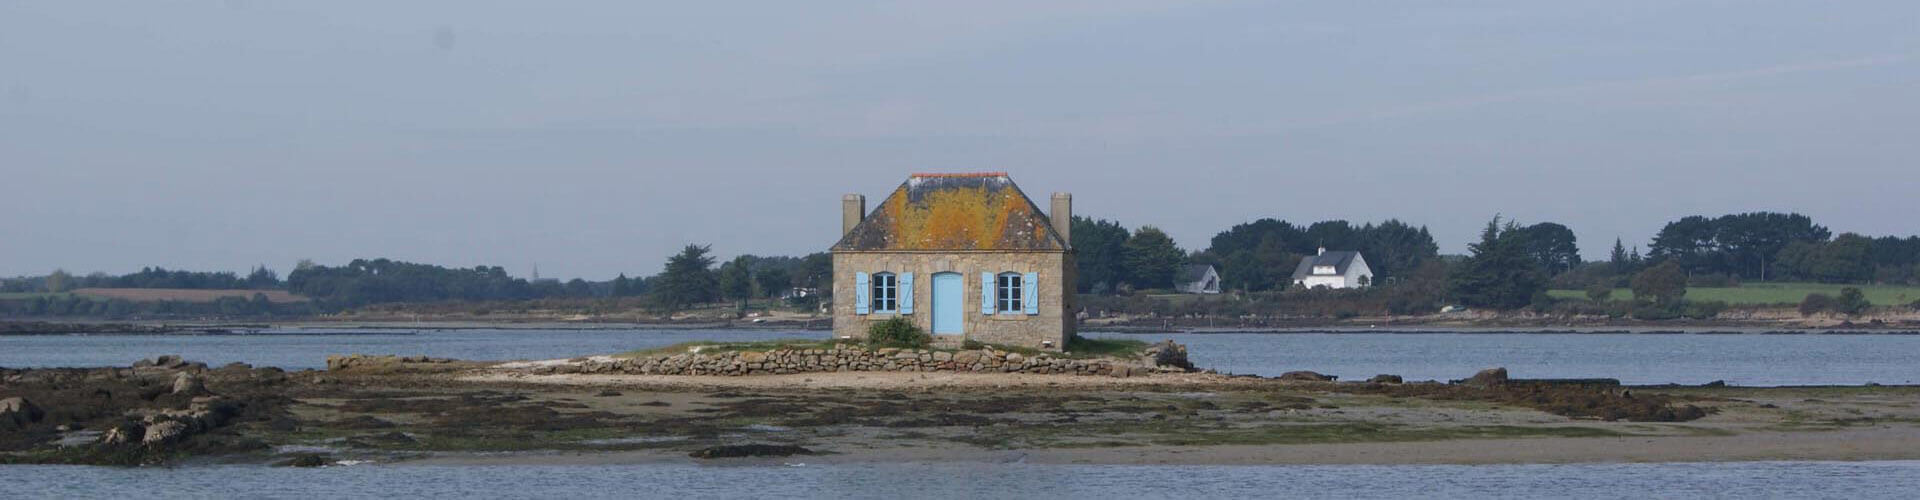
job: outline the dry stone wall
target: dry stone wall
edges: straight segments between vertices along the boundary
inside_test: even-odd
[[[1184,347],[1169,343],[1155,346],[1138,359],[1103,358],[1079,359],[1060,357],[1044,353],[1032,355],[993,349],[951,351],[889,348],[873,349],[847,344],[821,348],[692,353],[622,359],[590,359],[576,363],[541,366],[532,369],[533,373],[547,374],[558,373],[742,376],[851,371],[878,372],[958,372],[1092,375],[1126,377],[1161,372],[1186,372],[1192,368],[1186,360]]]

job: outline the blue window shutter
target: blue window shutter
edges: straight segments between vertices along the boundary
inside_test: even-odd
[[[869,314],[871,287],[869,273],[856,273],[855,313],[861,315]]]
[[[1037,273],[1025,273],[1023,277],[1023,303],[1025,315],[1037,315],[1039,311],[1038,308],[1039,297],[1037,292],[1038,288],[1037,283]]]
[[[994,314],[996,309],[995,298],[995,275],[990,272],[981,272],[982,284],[981,313],[987,315]]]
[[[914,286],[913,273],[908,272],[906,273],[900,273],[897,281],[898,289],[897,296],[899,300],[898,311],[902,314],[913,314],[914,310]]]

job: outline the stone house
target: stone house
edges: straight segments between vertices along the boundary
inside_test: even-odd
[[[1334,289],[1366,287],[1372,285],[1373,274],[1360,252],[1354,251],[1330,251],[1319,247],[1317,255],[1304,257],[1291,277],[1294,285],[1309,288],[1325,287]]]
[[[845,195],[842,207],[843,236],[831,249],[833,264],[833,320],[835,337],[864,338],[873,323],[901,317],[933,334],[940,344],[956,344],[966,340],[1060,351],[1076,330],[1073,301],[1075,257],[1070,245],[1071,195],[1063,193],[1052,194],[1050,218],[1002,172],[953,174],[913,174],[869,213],[863,195]]]

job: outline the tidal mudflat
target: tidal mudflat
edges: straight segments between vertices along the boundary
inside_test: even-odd
[[[1717,386],[1609,386],[1488,382],[1332,382],[1304,377],[1260,378],[1201,373],[1156,373],[1130,377],[989,373],[846,372],[737,376],[553,373],[500,363],[418,358],[408,362],[292,372],[237,364],[214,368],[176,359],[152,360],[139,367],[8,370],[0,374],[0,399],[18,397],[21,409],[0,420],[0,461],[16,463],[138,464],[227,462],[320,465],[357,462],[558,464],[679,463],[768,454],[815,463],[885,463],[916,460],[1085,464],[1425,464],[1920,459],[1920,388],[1904,386],[1750,388]]]

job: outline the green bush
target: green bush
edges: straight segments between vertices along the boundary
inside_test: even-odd
[[[1586,288],[1585,293],[1589,300],[1598,303],[1605,302],[1610,300],[1614,289],[1610,284],[1602,282],[1596,282]]]
[[[1679,304],[1668,305],[1664,305],[1652,303],[1641,303],[1634,306],[1632,310],[1632,315],[1635,319],[1646,320],[1662,320],[1675,319],[1681,317],[1681,308]]]
[[[1872,305],[1865,297],[1861,289],[1854,287],[1846,287],[1841,289],[1838,297],[1834,302],[1832,310],[1847,315],[1856,315],[1864,312]]]
[[[1804,316],[1809,316],[1834,309],[1835,300],[1832,296],[1821,293],[1810,293],[1803,299],[1798,308],[1799,313]]]
[[[870,326],[868,333],[868,343],[876,347],[921,348],[929,346],[932,342],[932,336],[906,319],[895,317]]]

